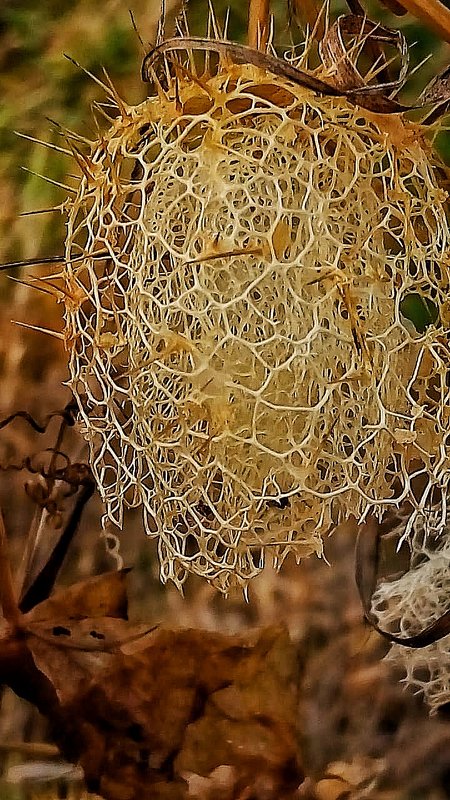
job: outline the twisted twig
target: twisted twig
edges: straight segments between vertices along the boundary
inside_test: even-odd
[[[55,418],[61,418],[67,425],[71,427],[75,424],[78,407],[75,401],[71,400],[63,410],[59,410],[52,412],[46,416],[44,422],[41,424],[35,420],[29,412],[23,411],[15,412],[4,419],[0,421],[0,430],[6,427],[18,418],[24,419],[35,431],[41,434],[46,432],[51,421]]]

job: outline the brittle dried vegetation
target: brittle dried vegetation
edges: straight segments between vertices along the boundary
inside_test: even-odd
[[[236,648],[248,631],[285,625],[293,643],[289,663],[296,676],[298,695],[295,700],[299,735],[299,763],[305,777],[302,797],[320,800],[369,797],[386,800],[441,799],[450,797],[450,722],[443,711],[431,719],[421,698],[404,692],[394,667],[382,659],[388,647],[365,623],[354,579],[355,526],[344,525],[325,544],[325,559],[310,558],[299,567],[288,559],[278,575],[270,566],[251,584],[248,602],[238,593],[225,598],[195,576],[188,580],[183,597],[174,586],[161,587],[155,544],[142,536],[140,514],[133,511],[126,517],[126,534],[121,537],[120,558],[134,568],[130,584],[130,617],[138,622],[231,635]],[[90,103],[104,99],[95,83],[61,55],[65,51],[95,75],[105,66],[120,94],[135,104],[146,96],[137,71],[142,53],[125,6],[118,0],[110,0],[98,7],[89,2],[6,2],[0,12],[0,65],[4,78],[4,99],[0,123],[0,171],[4,177],[0,187],[0,262],[59,253],[65,233],[62,214],[19,215],[57,205],[65,193],[56,184],[70,182],[65,154],[13,136],[14,130],[63,146],[57,124],[83,132]],[[62,409],[71,397],[62,382],[67,379],[66,357],[60,341],[12,325],[10,319],[60,330],[60,307],[46,293],[36,293],[3,277],[2,284],[0,327],[1,417],[23,408],[40,421],[53,409]],[[58,427],[53,419],[45,439],[19,419],[0,432],[0,465],[21,464],[32,454],[38,454],[25,464],[30,488],[24,492],[24,470],[1,472],[0,501],[10,539],[12,562],[19,567],[26,532],[36,512],[35,469],[49,457],[44,448],[53,446]],[[46,723],[36,711],[6,690],[0,700],[0,797],[9,800],[30,798],[87,797],[75,779],[47,775],[45,781],[25,781],[25,770],[14,783],[11,768],[24,763],[23,751],[14,749],[14,740],[40,744],[51,736]],[[60,586],[115,567],[100,534],[101,503],[96,497],[90,502],[60,577]],[[410,41],[419,40],[412,52],[413,65],[433,50],[433,62],[424,66],[416,80],[424,82],[448,60],[448,48],[408,18],[401,23]],[[219,770],[211,781],[191,778],[189,796],[201,798],[246,798],[245,789],[235,786],[232,775]],[[159,14],[158,4],[137,0],[132,6],[142,37],[153,41]],[[184,739],[178,752],[179,772],[197,774],[194,750],[200,740]],[[242,38],[246,22],[244,3],[231,4],[230,39]],[[190,15],[193,33],[202,33],[205,3],[191,0]],[[79,436],[70,429],[64,447],[77,461],[86,457]],[[290,44],[284,2],[275,7],[281,38]],[[251,706],[247,675],[234,677],[236,690]],[[208,722],[203,741],[204,758],[215,729]],[[21,164],[56,181],[49,185],[34,174],[19,170]],[[274,693],[274,701],[287,701],[268,680],[265,691]],[[201,659],[203,645],[191,640],[191,649]],[[264,673],[259,664],[254,673],[262,685]],[[160,797],[178,797],[172,786]],[[179,722],[175,714],[167,718],[174,728]],[[225,3],[216,3],[218,15],[223,15]],[[29,758],[35,763],[37,756],[31,746]],[[379,12],[388,25],[388,12]],[[53,509],[57,527],[59,509]],[[417,96],[417,85],[408,90]]]

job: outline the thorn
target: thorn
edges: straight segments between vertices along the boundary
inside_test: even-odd
[[[69,156],[71,155],[70,151],[64,148],[58,146],[54,144],[23,133],[18,131],[13,131],[14,134],[21,138],[41,145],[49,149],[57,151]]]
[[[92,147],[94,142],[69,129],[64,127],[58,122],[47,116],[46,118],[49,123],[54,126],[58,133],[60,135],[67,140],[70,138],[87,145],[87,146]]]
[[[165,25],[166,9],[166,5],[165,0],[160,0],[160,15],[158,21],[157,31],[156,38],[156,46],[163,42],[165,38]]]
[[[67,54],[64,53],[65,58],[67,59],[79,69],[80,69],[94,81],[98,85],[99,85],[109,98],[110,97],[116,104],[117,93],[115,89],[102,81],[98,78],[92,73],[78,62]]]
[[[211,60],[210,51],[206,49],[204,57],[204,74],[208,77],[210,74],[210,64]],[[208,12],[207,23],[206,36],[208,40],[212,40],[211,19],[210,15]]]
[[[225,13],[225,16],[223,26],[223,37],[224,39],[228,39],[228,32],[230,16],[230,6],[227,6]]]
[[[92,162],[89,157],[82,152],[73,142],[68,142],[71,149],[71,154],[83,174],[88,180],[94,178],[93,166]]]
[[[156,89],[157,94],[160,101],[167,101],[167,94],[164,89],[152,65],[148,70],[147,75],[144,81],[152,82],[154,89]]]
[[[209,261],[239,256],[252,255],[261,256],[264,251],[260,248],[254,248],[252,249],[244,248],[222,252],[205,253],[204,255],[192,260],[187,261],[185,265],[193,265]]]
[[[100,130],[95,114],[97,112],[111,125],[114,121],[114,117],[109,116],[104,109],[100,103],[94,100],[91,104],[91,108],[97,128]]]
[[[189,27],[186,14],[186,9],[184,3],[181,11],[177,16],[175,21],[176,31],[177,31],[176,35],[180,38],[184,38],[188,35],[189,31]],[[192,50],[187,50],[187,56],[189,60],[190,72],[195,76],[197,76],[197,70],[194,57]]]
[[[51,293],[42,287],[38,285],[33,283],[32,281],[28,281],[16,278],[12,276],[8,276],[8,278],[18,284],[26,287],[35,289],[35,290],[43,292],[47,294],[51,294]]]
[[[182,38],[187,34],[186,18],[185,9],[183,8],[177,16],[175,20],[176,35]]]
[[[0,271],[2,271],[18,267],[23,267],[36,266],[41,264],[56,263],[65,263],[65,256],[53,256],[51,257],[39,258],[35,258],[10,262],[0,265]]]
[[[270,14],[268,24],[268,30],[266,46],[266,51],[277,57],[277,53],[274,46],[275,26],[275,19],[274,14]]]
[[[103,67],[102,70],[105,76],[107,83],[110,88],[111,92],[111,96],[116,106],[121,113],[122,117],[128,117],[129,113],[129,106],[125,102],[120,96],[117,91],[105,67]]]
[[[64,209],[62,204],[57,206],[41,209],[34,210],[23,212],[18,216],[23,217],[34,215],[37,215],[47,213],[58,211],[62,213]]]
[[[49,275],[41,276],[40,275],[39,280],[44,281],[50,281],[50,279],[55,280],[59,280],[66,279],[66,275],[62,270],[61,272],[53,273]]]
[[[212,0],[208,0],[209,15],[212,29],[213,38],[217,40],[222,40],[224,39],[216,13],[214,7]],[[226,53],[221,52],[219,55],[219,65],[221,69],[225,69],[229,65],[230,61]]]
[[[424,57],[416,66],[409,71],[406,77],[409,83],[412,76],[422,69],[423,66],[432,58],[433,54],[430,53]],[[394,92],[393,95],[394,96],[404,87],[399,87],[398,91]],[[411,50],[411,45],[410,48]],[[420,96],[419,99],[420,101]]]
[[[192,73],[192,71],[185,66],[179,62],[174,63],[174,69],[182,74],[199,87],[201,91],[208,95],[211,100],[215,100],[213,94],[206,83],[202,82],[202,81],[197,75]]]
[[[214,38],[219,40],[222,38],[217,18],[213,4],[212,0],[208,0],[209,15],[209,19],[211,26]]]
[[[188,74],[189,79],[194,82],[213,102],[215,98],[214,96],[214,92],[209,88],[208,84],[194,74],[190,73],[186,70]],[[186,69],[180,65],[181,69]]]
[[[141,45],[144,52],[145,53],[146,53],[148,48],[145,46],[142,38],[137,27],[137,26],[133,11],[129,8],[129,13],[133,29]]]
[[[177,112],[181,114],[182,108],[182,106],[179,94],[179,80],[177,75],[175,74],[174,80],[175,86],[175,107]],[[175,71],[176,73],[176,68]]]
[[[68,186],[67,185],[49,178],[46,176],[22,166],[22,170],[32,175],[40,178],[49,183],[65,190],[75,195],[77,191],[73,188]]]
[[[33,280],[38,281],[41,283],[43,291],[47,291],[51,295],[60,299],[64,297],[74,302],[76,299],[74,294],[65,289],[61,287],[56,286],[50,282],[49,278],[45,277],[38,277]],[[57,276],[50,276],[57,278],[66,276]],[[84,296],[86,291],[83,291]],[[35,288],[41,288],[40,286]]]
[[[171,85],[171,73],[169,63],[166,55],[164,55],[163,59],[164,69],[167,86],[170,87]]]
[[[29,281],[16,278],[12,276],[8,276],[10,280],[27,287],[39,291],[55,298],[60,301],[65,297],[73,301],[74,300],[73,296],[61,288],[55,286],[44,279],[39,278],[31,279]]]
[[[11,319],[11,323],[16,325],[42,333],[46,334],[52,337],[60,340],[65,342],[66,338],[62,332],[55,331],[51,329],[47,329],[39,326],[35,326],[30,324],[15,320]]]

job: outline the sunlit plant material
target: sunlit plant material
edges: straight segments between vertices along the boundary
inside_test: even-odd
[[[360,518],[408,499],[412,510],[407,529],[434,502],[433,527],[442,527],[444,514],[439,509],[449,478],[448,292],[449,286],[447,195],[441,185],[440,166],[423,126],[409,121],[388,98],[377,104],[373,94],[346,96],[330,63],[301,81],[289,76],[286,63],[233,57],[233,49],[204,47],[201,64],[195,47],[176,47],[148,63],[151,97],[131,108],[114,94],[117,116],[86,154],[75,153],[83,174],[68,210],[65,275],[65,337],[70,356],[70,385],[78,399],[93,470],[109,519],[122,527],[124,507],[142,507],[146,533],[158,537],[162,579],[181,585],[189,571],[204,576],[225,592],[233,582],[244,585],[262,569],[268,551],[278,566],[291,551],[297,558],[321,551],[323,535],[350,514]],[[314,91],[311,85],[328,79],[329,93]],[[306,71],[306,56],[291,64]]]

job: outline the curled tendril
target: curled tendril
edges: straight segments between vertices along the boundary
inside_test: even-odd
[[[12,462],[5,465],[0,464],[0,471],[17,471],[15,472],[27,471],[33,475],[38,475],[46,480],[50,479],[66,482],[69,486],[77,488],[94,482],[89,465],[83,462],[79,462],[71,463],[68,456],[64,453],[53,448],[49,448],[40,452],[51,453],[64,458],[66,461],[66,466],[62,468],[54,468],[46,469],[43,464],[37,464],[35,461],[39,454],[25,457],[18,462]]]
[[[46,416],[42,424],[36,421],[29,412],[23,411],[15,412],[4,419],[0,421],[0,430],[6,427],[18,418],[24,419],[35,431],[42,434],[46,432],[51,421],[55,418],[61,418],[67,425],[71,427],[75,424],[78,407],[76,403],[72,399],[63,410],[59,410],[52,412]]]

